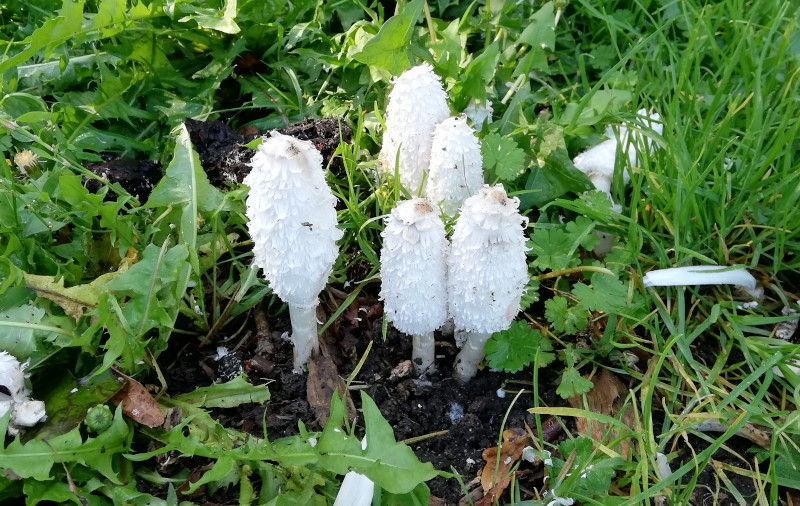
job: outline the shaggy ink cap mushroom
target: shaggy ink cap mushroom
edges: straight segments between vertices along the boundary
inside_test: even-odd
[[[435,342],[433,332],[443,325],[447,318],[446,261],[448,246],[444,226],[438,211],[427,199],[418,198],[399,202],[386,219],[386,227],[382,233],[383,243],[381,250],[381,298],[384,302],[384,310],[388,320],[400,331],[412,336],[412,361],[417,374],[432,372],[435,367]]]
[[[508,198],[502,184],[494,186],[483,185],[477,195],[470,197],[464,202],[451,239],[451,250],[448,260],[448,289],[450,314],[454,317],[456,329],[469,332],[493,333],[507,329],[520,309],[520,299],[529,280],[526,256],[527,247],[524,230],[529,220],[519,214],[519,198]]]
[[[447,216],[454,216],[465,199],[477,192],[483,183],[483,163],[479,141],[473,129],[467,124],[466,116],[449,117],[437,125],[434,131],[432,144],[428,178],[425,188],[425,194],[432,202],[438,204]]]
[[[289,307],[295,356],[295,370],[300,372],[310,356],[318,347],[318,330],[315,309],[319,302],[318,296],[327,281],[339,252],[336,243],[344,234],[338,227],[335,206],[336,200],[326,182],[322,166],[322,157],[312,143],[274,132],[261,143],[251,161],[252,170],[243,182],[250,187],[246,203],[246,214],[249,220],[248,227],[253,242],[254,264],[261,268],[272,289]]]
[[[316,305],[318,295],[326,283],[338,254],[336,243],[344,233],[338,228],[335,208],[336,200],[325,180],[321,155],[310,141],[302,141],[290,136],[274,133],[260,144],[251,162],[252,169],[243,182],[250,187],[247,202],[248,227],[253,241],[254,264],[262,269],[272,289],[283,301],[300,306]]]
[[[450,115],[446,94],[438,77],[430,64],[425,63],[407,70],[393,82],[393,88],[389,95],[386,110],[386,129],[383,135],[383,143],[379,158],[379,168],[393,177],[395,171],[396,161],[401,184],[412,194],[416,194],[428,169],[431,154],[432,136],[435,126]]]

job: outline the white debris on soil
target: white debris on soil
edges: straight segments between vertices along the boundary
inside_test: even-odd
[[[784,340],[788,340],[792,338],[796,331],[800,322],[800,314],[796,318],[786,321],[778,323],[775,328],[775,337]],[[780,313],[784,316],[788,316],[796,314],[796,310],[785,305]]]
[[[499,388],[496,392],[497,397],[501,398],[505,398],[506,396],[506,392],[501,388]]]
[[[457,403],[453,403],[450,405],[450,409],[448,413],[448,416],[452,424],[456,424],[464,415],[464,407]]]

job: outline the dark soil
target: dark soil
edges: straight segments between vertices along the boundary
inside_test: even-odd
[[[104,161],[90,164],[86,167],[89,171],[111,183],[119,183],[121,187],[131,195],[138,198],[142,202],[146,201],[155,186],[162,176],[161,163],[147,160],[137,160],[129,158],[114,158],[108,155],[103,155]],[[103,187],[103,183],[96,179],[91,179],[87,177],[84,181],[85,186],[91,191],[96,193]],[[108,198],[117,198],[112,192]]]
[[[346,311],[339,325],[333,326],[325,346],[336,364],[340,375],[345,378],[350,374],[372,340],[372,349],[351,387],[350,395],[356,406],[361,405],[358,390],[364,390],[378,405],[382,414],[393,427],[398,441],[429,436],[411,445],[420,460],[432,463],[436,469],[458,473],[467,485],[480,487],[474,481],[485,464],[481,454],[484,449],[496,446],[502,429],[536,427],[533,417],[525,410],[531,406],[531,395],[523,394],[512,407],[515,394],[526,386],[530,392],[530,375],[520,375],[516,378],[487,370],[480,371],[476,377],[464,386],[451,378],[451,370],[457,350],[452,337],[440,336],[437,340],[437,371],[425,378],[417,378],[410,372],[411,338],[390,330],[385,343],[380,336],[380,305],[374,299],[360,298],[356,310],[363,317],[357,327],[350,327]],[[317,414],[307,400],[308,373],[298,374],[292,372],[292,345],[285,337],[290,327],[285,315],[264,320],[261,314],[262,321],[251,318],[249,338],[223,344],[233,354],[254,384],[268,383],[271,399],[266,406],[252,404],[233,409],[217,410],[214,415],[224,424],[262,437],[265,428],[270,440],[297,434],[299,420],[311,431],[322,430]],[[218,342],[199,351],[193,346],[169,349],[159,359],[171,396],[210,384],[230,367],[226,360],[216,360]],[[465,494],[456,479],[436,478],[428,483],[432,495],[449,504],[458,504]],[[539,390],[549,404],[557,404],[553,386]],[[544,380],[555,380],[544,373]],[[503,383],[513,379],[513,384]]]

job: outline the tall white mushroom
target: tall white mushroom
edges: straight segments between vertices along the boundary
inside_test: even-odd
[[[450,117],[438,124],[434,130],[428,176],[425,191],[426,196],[434,203],[440,205],[444,213],[449,216],[454,216],[465,199],[477,192],[483,183],[483,171],[480,145],[473,129],[468,124],[464,115],[457,117]]]
[[[41,401],[31,399],[29,390],[25,385],[25,368],[27,364],[20,363],[16,358],[5,351],[0,351],[0,418],[11,411],[7,432],[12,435],[17,434],[22,429],[33,426],[37,423],[46,419],[45,404]]]
[[[399,202],[386,219],[386,227],[382,234],[383,242],[381,253],[381,275],[382,283],[380,296],[384,303],[385,314],[398,330],[412,336],[413,343],[412,362],[417,373],[422,374],[433,371],[435,359],[433,332],[443,325],[447,317],[446,258],[448,246],[442,221],[438,212],[426,199],[418,198]]]
[[[468,198],[464,203],[454,229],[451,241],[451,250],[448,260],[448,290],[450,314],[454,319],[457,334],[466,334],[465,343],[456,360],[455,377],[462,381],[468,381],[476,373],[478,363],[484,358],[484,345],[492,333],[507,329],[519,311],[521,297],[529,278],[526,256],[526,241],[524,230],[527,225],[527,219],[519,214],[519,198],[508,198],[502,185],[493,186],[483,185],[478,194]]]
[[[386,130],[383,136],[383,143],[379,158],[379,168],[391,175],[395,174],[396,161],[401,184],[412,194],[417,194],[428,168],[431,150],[432,136],[435,126],[449,116],[446,94],[437,75],[430,64],[425,63],[407,70],[395,80],[393,88],[389,95],[386,111]]]
[[[338,229],[335,206],[336,200],[326,182],[322,166],[322,157],[312,143],[276,133],[262,142],[251,162],[252,170],[243,182],[250,187],[246,203],[249,231],[253,241],[254,264],[261,268],[273,291],[289,306],[294,348],[294,368],[299,373],[313,351],[318,350],[318,326],[316,314],[320,291],[324,288],[338,253],[336,242],[344,233]]]

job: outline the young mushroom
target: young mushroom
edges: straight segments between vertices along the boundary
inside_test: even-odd
[[[643,147],[651,154],[656,147],[652,140],[637,130],[632,130],[627,126],[618,126],[618,140],[613,127],[607,128],[605,134],[608,139],[576,156],[573,161],[576,168],[586,174],[597,190],[605,192],[612,205],[612,209],[618,213],[622,210],[621,206],[615,203],[611,194],[611,189],[614,173],[618,145],[623,154],[627,155],[628,161],[631,167],[638,166],[640,154],[638,150]],[[614,236],[600,231],[595,231],[596,235],[600,237],[600,241],[593,251],[596,255],[603,256],[609,252],[613,242]],[[649,116],[644,108],[636,112],[649,118],[643,123],[661,136],[664,127],[660,122],[660,116],[657,112]],[[622,172],[624,185],[628,184],[630,180],[628,169],[624,168]]]
[[[27,364],[20,363],[16,358],[5,351],[0,351],[0,418],[10,411],[11,413],[7,430],[8,434],[15,435],[21,430],[33,426],[46,419],[45,404],[41,401],[31,399],[29,390],[25,385],[25,368]]]
[[[399,202],[386,219],[386,227],[382,234],[383,242],[381,253],[381,277],[382,283],[380,296],[384,303],[384,310],[388,320],[401,332],[411,335],[413,344],[412,361],[417,375],[433,371],[435,367],[434,340],[434,331],[443,325],[447,317],[446,268],[446,255],[448,247],[443,224],[438,211],[426,199],[418,198]]]
[[[300,372],[312,353],[318,349],[318,326],[316,314],[320,291],[324,288],[338,254],[336,243],[344,233],[338,229],[335,206],[336,200],[326,182],[322,166],[322,157],[310,141],[301,141],[290,136],[274,133],[262,142],[251,162],[252,170],[243,182],[250,187],[246,203],[246,214],[249,220],[248,228],[253,241],[254,265],[261,268],[272,289],[289,307],[294,348],[294,367],[296,372]]]
[[[436,126],[433,137],[428,175],[428,180],[425,186],[425,194],[433,203],[438,204],[447,216],[454,216],[465,199],[476,193],[483,183],[483,164],[479,142],[474,130],[467,123],[465,116],[447,118]]]
[[[397,168],[402,186],[414,195],[418,193],[428,168],[431,153],[432,135],[436,125],[447,118],[450,113],[445,92],[438,77],[430,64],[424,64],[410,68],[394,81],[394,86],[389,95],[386,111],[386,129],[383,135],[383,143],[379,158],[379,169],[393,177]]]
[[[526,256],[526,241],[524,230],[527,225],[527,219],[519,214],[519,198],[508,198],[502,185],[493,186],[483,185],[478,194],[466,199],[454,228],[448,260],[448,288],[450,315],[454,318],[456,333],[466,337],[463,349],[456,358],[455,377],[464,383],[477,372],[477,366],[484,357],[484,345],[492,333],[508,329],[519,310],[521,297],[529,278]]]

